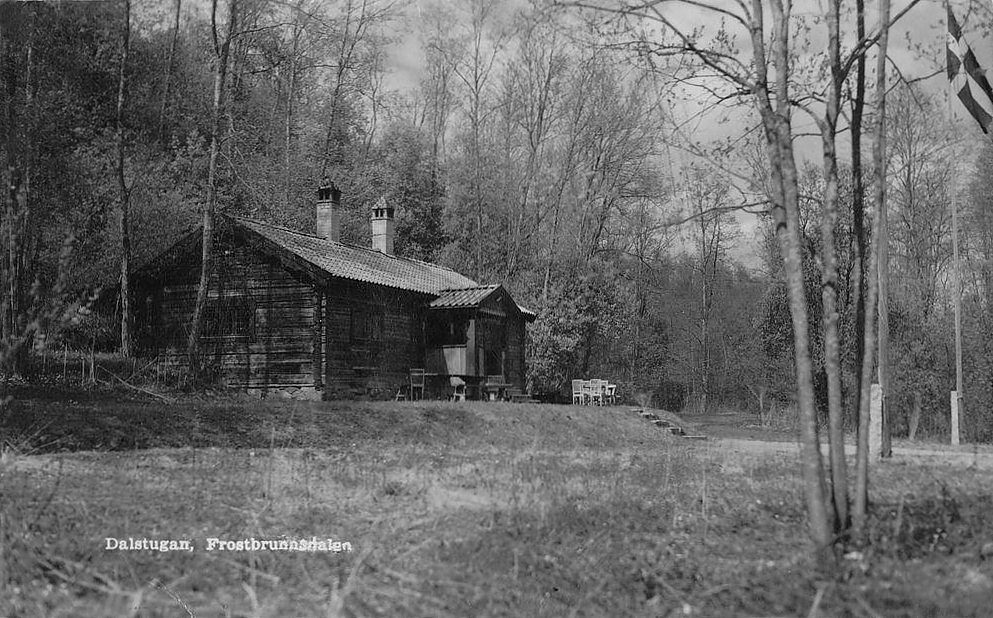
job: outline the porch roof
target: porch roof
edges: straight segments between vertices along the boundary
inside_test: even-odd
[[[500,284],[491,284],[491,285],[467,287],[466,288],[448,289],[440,291],[438,298],[434,299],[428,306],[432,309],[454,309],[479,307],[485,300],[504,287]],[[536,313],[516,303],[508,293],[507,298],[528,321],[533,321],[536,317]]]

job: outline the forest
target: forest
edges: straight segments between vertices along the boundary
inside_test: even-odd
[[[777,238],[758,114],[744,94],[701,74],[699,62],[667,51],[667,40],[638,17],[580,3],[368,0],[126,0],[110,3],[0,3],[0,155],[2,159],[2,335],[7,373],[29,373],[33,355],[40,349],[94,349],[141,356],[129,341],[128,274],[216,212],[312,231],[316,190],[323,177],[332,177],[343,193],[343,241],[368,245],[370,206],[383,195],[397,203],[397,255],[448,265],[479,281],[501,281],[540,316],[528,332],[528,383],[532,393],[548,400],[566,396],[570,378],[608,375],[623,396],[675,411],[708,412],[739,410],[786,417],[797,414],[794,336],[786,271]],[[989,175],[993,146],[948,119],[944,90],[895,70],[886,88],[885,161],[886,258],[879,272],[888,287],[879,325],[888,335],[888,426],[893,436],[948,437],[948,393],[955,388],[951,203],[958,207],[964,374],[963,441],[993,440],[993,192]],[[877,237],[869,143],[841,148],[829,187],[818,155],[798,157],[799,231],[816,409],[826,423],[831,391],[823,330],[825,263],[836,269],[837,340],[844,425],[853,430],[858,422],[868,247]],[[849,122],[875,122],[880,102],[866,96],[867,73],[864,67],[838,84],[840,114]],[[821,80],[827,62],[804,31],[808,15],[792,16],[796,84]],[[914,42],[919,63],[943,71],[943,37]],[[837,198],[837,217],[828,221],[838,250],[824,251],[824,199]],[[739,44],[716,29],[706,35],[715,48]],[[109,313],[87,310],[99,302],[114,307]]]

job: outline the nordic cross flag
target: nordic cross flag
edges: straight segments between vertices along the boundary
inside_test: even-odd
[[[967,110],[977,121],[985,133],[989,133],[993,127],[993,90],[983,70],[979,65],[973,52],[965,39],[949,5],[947,9],[948,32],[947,49],[947,73],[953,89]]]

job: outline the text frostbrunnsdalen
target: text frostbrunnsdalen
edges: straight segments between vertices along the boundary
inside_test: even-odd
[[[206,551],[301,551],[338,553],[343,552],[351,552],[353,548],[350,542],[336,541],[330,538],[292,539],[268,539],[258,540],[253,537],[235,541],[212,537],[206,538]]]

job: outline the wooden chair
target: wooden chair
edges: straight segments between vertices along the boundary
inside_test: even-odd
[[[572,404],[584,405],[586,395],[583,386],[583,380],[577,380],[575,379],[571,381],[572,385]]]
[[[425,386],[425,370],[422,368],[410,368],[410,399],[413,400],[423,399]]]
[[[405,385],[401,385],[398,389],[395,397],[395,401],[405,401],[407,398],[407,393],[408,387]]]

